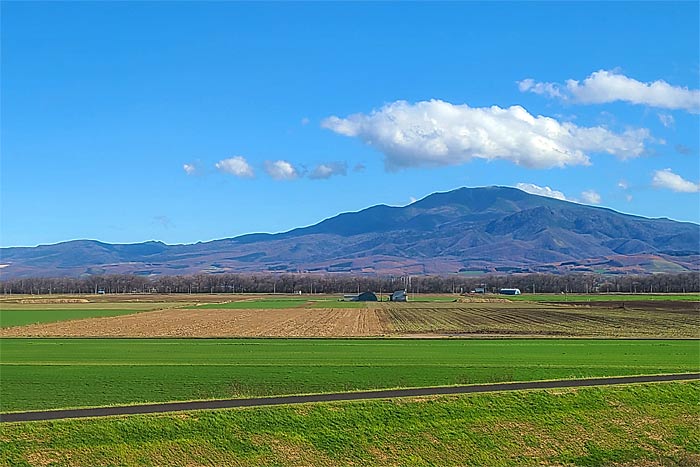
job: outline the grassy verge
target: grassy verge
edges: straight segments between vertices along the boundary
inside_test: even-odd
[[[530,339],[514,340],[338,339],[1,339],[0,344],[2,384],[0,388],[0,411],[10,411],[198,399],[222,398],[444,385],[698,371],[700,344],[697,340],[675,341]]]
[[[136,466],[246,465],[269,466],[327,465],[428,466],[486,465],[499,466],[577,465],[700,465],[700,429],[696,426],[700,413],[700,383],[657,383],[643,385],[487,394],[408,400],[355,402],[194,412],[169,415],[148,415],[101,419],[3,424],[0,439],[0,466],[50,465],[61,466],[111,465]]]

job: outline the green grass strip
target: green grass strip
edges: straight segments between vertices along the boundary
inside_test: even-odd
[[[410,400],[351,402],[118,417],[113,418],[3,424],[0,440],[0,465],[17,467],[35,465],[71,466],[86,465],[155,466],[230,465],[283,466],[313,465],[434,466],[492,466],[497,467],[555,465],[591,466],[606,465],[700,465],[700,431],[696,425],[700,415],[700,384],[688,382],[455,396]]]
[[[609,340],[555,339],[482,340],[348,339],[2,339],[0,343],[1,364],[0,411],[11,411],[167,401],[349,391],[355,390],[626,375],[691,372],[700,368],[700,340]]]

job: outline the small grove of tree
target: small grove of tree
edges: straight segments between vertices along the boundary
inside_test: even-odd
[[[459,275],[402,277],[398,276],[359,276],[347,274],[206,274],[183,276],[146,277],[135,275],[108,275],[77,278],[26,278],[0,281],[0,291],[4,294],[25,294],[148,293],[347,293],[369,290],[383,293],[405,288],[414,293],[463,293],[483,286],[487,291],[496,292],[500,289],[517,287],[524,293],[679,293],[700,292],[700,272],[675,274],[625,275],[571,274],[567,275],[539,274],[464,276]]]

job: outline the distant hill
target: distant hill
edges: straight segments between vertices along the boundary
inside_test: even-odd
[[[340,214],[314,225],[277,234],[254,234],[188,245],[171,245],[155,242],[122,245],[83,240],[34,247],[0,248],[0,276],[4,279],[23,277],[129,273],[143,275],[170,275],[235,272],[338,272],[380,274],[477,274],[491,272],[562,272],[583,271],[617,273],[679,272],[700,270],[700,226],[696,224],[626,215],[609,209],[584,205],[530,194],[514,188],[486,187],[482,188],[462,188],[444,193],[436,193],[404,207],[375,206],[356,212]]]

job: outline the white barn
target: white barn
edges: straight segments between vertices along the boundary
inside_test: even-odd
[[[500,294],[507,295],[520,295],[521,293],[521,291],[517,288],[504,288],[500,289]]]

